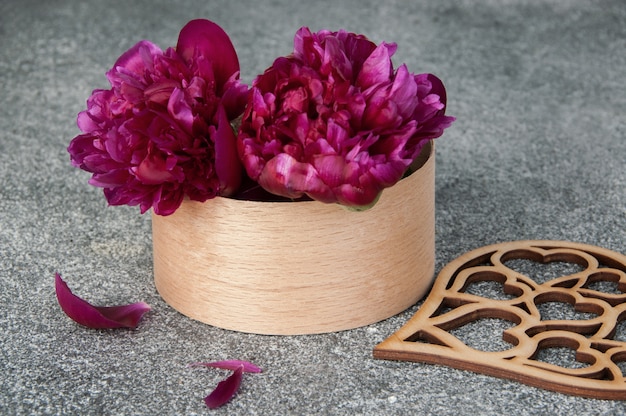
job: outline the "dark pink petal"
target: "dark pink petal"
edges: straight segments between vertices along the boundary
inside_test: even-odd
[[[133,169],[133,173],[142,183],[152,185],[170,181],[176,177],[171,172],[167,166],[167,161],[158,155],[149,155],[139,164],[137,168]]]
[[[359,172],[359,167],[357,163],[346,162],[343,156],[339,155],[317,155],[310,160],[321,180],[327,185],[332,188],[339,186],[344,183],[352,183],[358,180]]]
[[[233,120],[240,116],[245,108],[249,94],[249,89],[247,85],[239,82],[234,82],[228,85],[228,82],[222,97],[221,103],[226,111],[229,120]]]
[[[396,73],[390,93],[394,101],[397,105],[399,114],[405,119],[410,117],[413,113],[418,101],[416,96],[417,92],[417,85],[412,74],[410,74],[405,64],[403,64],[398,69]]]
[[[186,133],[191,134],[193,133],[193,129],[194,115],[190,104],[186,99],[184,92],[180,89],[176,88],[171,93],[168,99],[167,107],[169,115],[173,117],[176,120]]]
[[[378,46],[366,60],[356,82],[362,89],[366,89],[373,85],[389,81],[393,69],[388,49],[384,43]]]
[[[352,77],[352,65],[348,57],[343,53],[342,49],[343,45],[340,40],[334,37],[327,37],[325,44],[325,48],[321,70],[323,73],[330,74],[332,69],[344,80],[350,81]]]
[[[179,35],[177,46],[176,50],[186,62],[191,62],[196,56],[202,56],[211,62],[214,75],[219,90],[231,76],[239,71],[239,63],[237,55],[229,37],[223,29],[213,22],[203,19],[198,19],[191,21],[184,26]]]
[[[295,199],[302,197],[304,193],[317,200],[323,202],[336,202],[336,198],[329,186],[322,181],[314,167],[311,164],[298,161],[287,153],[281,153],[276,156],[267,162],[258,179],[258,183],[265,189],[273,194]]]
[[[138,76],[143,76],[144,72],[152,69],[152,60],[154,56],[162,55],[162,50],[154,44],[146,40],[142,40],[136,44],[119,57],[111,70],[106,74],[112,84],[115,82],[116,76],[116,72],[122,68],[128,72],[132,73]]]
[[[260,373],[263,371],[259,367],[247,361],[241,360],[223,360],[225,361],[205,362],[197,362],[189,364],[189,367],[209,367],[235,371],[241,367],[243,372],[252,373]]]
[[[127,170],[123,169],[116,170],[112,170],[108,172],[100,174],[94,174],[92,178],[88,181],[91,185],[99,187],[108,188],[118,184],[123,183],[129,180],[131,176]]]
[[[236,369],[232,375],[218,383],[217,387],[204,399],[206,406],[212,409],[218,408],[228,402],[236,393],[241,384],[243,371],[243,366],[241,366]]]
[[[308,44],[311,44],[312,33],[308,27],[301,27],[296,33],[294,37],[294,49],[293,53],[295,57],[302,60],[306,59]]]
[[[67,285],[62,279],[59,273],[55,273],[55,284],[56,294],[59,304],[64,312],[72,319],[78,323],[87,327],[97,329],[103,329],[127,327],[128,328],[136,328],[143,315],[150,310],[150,306],[142,302],[135,303],[127,305],[107,307],[97,307],[92,305],[73,294]]]
[[[164,216],[171,215],[181,204],[185,195],[183,191],[179,188],[175,191],[167,192],[163,192],[161,187],[154,195],[152,205],[143,202],[140,206],[142,214],[152,207],[155,214]]]
[[[179,86],[179,82],[175,80],[169,80],[165,79],[148,86],[147,86],[143,92],[143,98],[148,102],[157,104],[163,106],[168,105],[168,101],[173,93]]]
[[[341,30],[336,34],[343,42],[346,55],[350,58],[352,64],[353,74],[358,74],[361,70],[362,66],[365,61],[377,47],[377,45],[362,35],[358,35]],[[390,57],[395,52],[396,44],[386,44],[389,51]]]
[[[440,101],[445,107],[447,100],[446,91],[442,81],[436,76],[432,74],[426,74],[427,78],[431,83],[432,87],[430,92],[439,96],[440,97]]]
[[[338,202],[343,205],[357,211],[362,211],[371,208],[377,201],[381,194],[381,190],[375,187],[376,183],[371,183],[372,186],[365,186],[361,184],[371,182],[370,177],[366,177],[359,186],[355,186],[348,184],[341,185],[337,190],[338,198]]]
[[[217,111],[217,127],[214,134],[215,148],[215,167],[220,186],[219,194],[223,196],[228,196],[233,194],[239,187],[241,183],[243,168],[238,155],[235,133],[228,119],[224,107],[220,105]]]

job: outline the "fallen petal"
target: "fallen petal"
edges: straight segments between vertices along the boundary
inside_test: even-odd
[[[243,366],[241,366],[236,369],[232,375],[218,383],[216,387],[204,400],[207,407],[214,409],[221,406],[229,401],[236,393],[242,381]]]
[[[55,286],[57,299],[61,308],[71,319],[80,324],[94,329],[127,328],[136,328],[143,315],[150,310],[150,306],[143,302],[126,305],[106,307],[100,307],[94,306],[77,296],[73,294],[59,273],[55,273]]]
[[[239,360],[223,360],[225,361],[205,362],[197,362],[189,364],[189,367],[209,367],[230,370],[236,371],[237,369],[241,368],[243,372],[250,373],[261,373],[262,369],[255,365],[247,361]]]

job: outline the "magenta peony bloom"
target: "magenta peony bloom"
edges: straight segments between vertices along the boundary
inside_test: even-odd
[[[323,202],[335,202],[354,207],[367,207],[373,205],[384,188],[391,186],[400,180],[426,141],[440,136],[455,118],[445,116],[446,96],[442,82],[432,74],[413,75],[404,64],[395,70],[390,59],[397,47],[393,44],[383,43],[377,46],[363,36],[342,31],[336,32],[322,31],[312,34],[308,28],[302,28],[296,33],[293,54],[276,59],[271,67],[255,79],[237,141],[239,153],[248,175],[269,192],[291,198],[298,198],[304,195]]]
[[[216,24],[207,20],[193,20],[181,30],[176,49],[170,48],[164,51],[148,41],[141,41],[124,53],[106,75],[111,85],[110,90],[95,90],[87,102],[87,109],[78,115],[78,126],[84,134],[74,137],[68,148],[73,165],[92,173],[90,184],[104,188],[104,193],[110,205],[139,205],[142,213],[153,207],[155,213],[165,215],[173,213],[187,195],[191,200],[204,201],[219,195],[229,195],[236,191],[241,181],[242,169],[237,152],[234,132],[229,122],[242,114],[248,92],[246,86],[239,83],[239,65],[237,55],[227,34]]]

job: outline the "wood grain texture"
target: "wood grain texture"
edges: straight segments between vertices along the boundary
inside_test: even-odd
[[[286,335],[332,332],[363,326],[388,318],[406,309],[423,297],[432,284],[434,272],[434,146],[429,142],[416,162],[418,170],[392,187],[385,190],[375,207],[363,212],[351,212],[337,205],[315,202],[258,202],[218,198],[202,203],[186,200],[174,214],[166,217],[152,215],[155,284],[162,298],[175,309],[194,319],[222,328],[251,333]]]
[[[626,378],[622,369],[626,368],[626,343],[623,334],[617,334],[618,327],[626,318],[626,256],[598,247],[577,243],[557,241],[518,241],[487,246],[462,255],[442,269],[427,299],[414,316],[398,331],[374,348],[374,357],[379,359],[402,360],[440,364],[522,382],[533,386],[568,394],[600,399],[626,400]],[[470,323],[489,318],[508,321],[513,325],[500,334],[509,347],[499,351],[483,351],[470,347],[450,332]],[[526,259],[540,264],[569,263],[580,266],[580,271],[554,277],[542,282],[507,266],[508,261]],[[541,351],[549,348],[560,348],[575,352],[575,361],[581,365],[574,368],[536,359]],[[540,306],[551,302],[574,308],[576,312],[590,315],[573,319],[555,319],[542,316]],[[497,282],[506,296],[494,298],[481,296],[467,289],[479,282]],[[614,286],[614,290],[601,290],[608,286]]]

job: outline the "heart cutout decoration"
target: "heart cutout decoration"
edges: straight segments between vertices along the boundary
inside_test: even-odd
[[[571,262],[559,260],[561,256],[553,257],[550,261],[544,260],[539,260],[536,256],[535,259],[522,257],[517,257],[509,258],[503,263],[506,267],[530,278],[535,282],[541,284],[558,277],[574,275],[584,270],[583,259],[571,257],[567,257]],[[523,256],[523,251],[516,254]]]
[[[373,354],[376,359],[400,360],[438,364],[517,381],[537,387],[568,394],[599,399],[626,400],[626,377],[623,370],[626,359],[626,342],[619,332],[626,320],[626,256],[600,247],[570,242],[538,240],[510,242],[486,246],[460,256],[442,269],[424,303],[412,318],[395,333],[374,348]],[[465,328],[480,332],[480,322],[506,322],[510,325],[498,326],[505,347],[491,348],[472,346],[471,339],[478,334],[460,335]],[[546,360],[545,355],[564,350],[575,360]],[[487,288],[490,281],[503,290],[495,296],[486,293],[484,297],[477,288]],[[564,307],[562,312],[552,310],[546,320],[546,308]],[[524,268],[515,267],[519,260],[523,260]],[[493,333],[494,326],[484,334]]]

